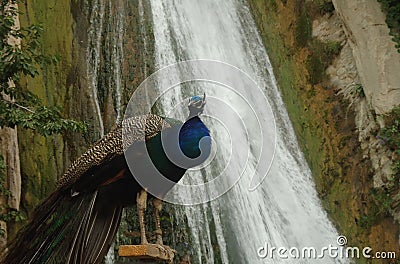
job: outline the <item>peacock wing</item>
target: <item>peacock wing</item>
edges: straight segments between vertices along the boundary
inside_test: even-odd
[[[114,159],[122,160],[124,152],[128,147],[136,142],[146,140],[153,137],[165,128],[171,127],[170,123],[163,118],[157,115],[148,114],[132,117],[121,122],[110,132],[93,145],[75,161],[70,166],[58,182],[58,187],[63,189],[75,184],[75,188],[82,189],[79,185],[95,187],[111,179],[108,178],[115,176],[110,173],[110,163],[115,167]],[[118,168],[121,169],[121,166],[116,166],[116,172]]]
[[[125,173],[126,168],[124,155],[124,149],[130,145],[153,137],[166,127],[170,127],[170,124],[160,117],[155,115],[144,115],[130,118],[124,121],[104,137],[98,141],[76,160],[72,164],[59,181],[57,190],[53,193],[37,207],[29,224],[21,230],[16,239],[10,246],[4,263],[101,263],[113,240],[120,222],[123,204],[116,198],[127,185],[128,177],[113,182],[114,178]],[[134,199],[136,190],[127,193]]]

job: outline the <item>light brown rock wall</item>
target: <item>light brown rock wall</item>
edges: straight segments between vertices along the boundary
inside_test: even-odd
[[[334,6],[344,23],[345,27],[345,31],[348,37],[351,48],[352,48],[361,82],[368,102],[377,114],[384,114],[390,112],[395,106],[400,105],[400,55],[397,51],[389,33],[389,29],[385,21],[385,15],[381,10],[380,4],[375,0],[333,0]]]

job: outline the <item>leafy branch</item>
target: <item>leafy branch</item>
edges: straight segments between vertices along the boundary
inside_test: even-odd
[[[0,99],[0,127],[12,127],[19,126],[23,128],[34,130],[45,136],[55,133],[61,133],[68,130],[82,132],[86,131],[86,124],[73,120],[63,118],[60,107],[49,106],[45,106],[41,100],[29,90],[22,88],[19,84],[21,77],[25,76],[36,77],[39,73],[38,66],[42,64],[58,63],[58,58],[41,54],[41,48],[40,37],[44,28],[40,25],[32,25],[27,27],[17,28],[15,25],[15,18],[19,14],[17,8],[11,5],[6,4],[10,1],[1,0],[0,23],[0,92],[2,95]],[[21,45],[9,42],[12,38],[21,40]]]
[[[69,119],[63,117],[61,108],[57,106],[46,106],[39,97],[26,88],[20,85],[21,78],[26,77],[36,77],[39,73],[38,67],[42,65],[56,64],[60,59],[55,56],[42,55],[40,38],[43,31],[42,25],[32,25],[25,27],[17,27],[15,23],[19,13],[15,0],[0,0],[0,128],[9,127],[13,128],[18,125],[21,128],[33,130],[44,136],[69,131],[84,132],[88,129],[85,123]],[[24,220],[24,216],[18,211],[11,208],[7,205],[0,205],[0,221],[10,222],[11,221],[20,221]],[[0,196],[5,198],[9,197],[13,194],[8,190],[7,185],[5,169],[7,165],[0,154]],[[5,230],[0,230],[0,237]]]

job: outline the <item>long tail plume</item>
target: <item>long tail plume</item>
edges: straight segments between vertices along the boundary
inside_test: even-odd
[[[59,190],[50,195],[35,211],[31,221],[17,236],[10,246],[9,251],[3,263],[8,264],[47,263],[101,263],[113,240],[121,219],[122,207],[116,207],[106,201],[98,191],[92,193],[78,195],[74,197],[69,194],[68,190],[64,191]]]

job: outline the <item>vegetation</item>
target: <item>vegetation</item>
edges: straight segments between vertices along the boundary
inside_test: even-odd
[[[33,78],[39,74],[38,66],[45,64],[58,63],[57,56],[48,57],[42,54],[41,49],[40,36],[43,31],[42,25],[32,25],[28,27],[17,28],[15,25],[15,18],[19,13],[15,7],[8,5],[10,1],[14,5],[16,1],[1,0],[0,4],[0,117],[0,128],[8,127],[13,128],[16,126],[27,129],[33,130],[44,136],[67,131],[77,131],[82,132],[86,131],[86,124],[73,120],[63,118],[61,109],[56,106],[47,106],[33,93],[19,84],[22,77],[29,76]],[[24,219],[23,215],[4,204],[0,206],[0,220],[5,222],[16,221],[20,221]],[[4,160],[0,155],[0,196],[6,198],[13,194],[6,187],[5,163]],[[12,40],[21,39],[21,45],[12,42]]]
[[[298,18],[297,23],[295,29],[295,41],[297,46],[300,47],[304,47],[307,45],[308,41],[312,39],[312,27],[310,19],[307,13],[306,9],[302,9],[302,11],[299,17]]]
[[[361,98],[365,97],[365,94],[363,86],[359,83],[358,83],[356,84],[355,84],[354,88],[357,95]]]
[[[382,200],[387,206],[387,197],[379,194],[377,198],[372,193],[372,175],[370,171],[371,163],[363,158],[355,128],[353,112],[348,110],[349,104],[326,80],[325,69],[332,61],[336,54],[340,53],[341,43],[335,41],[326,43],[312,37],[311,31],[312,22],[321,16],[331,12],[329,8],[323,8],[323,3],[329,7],[328,0],[315,1],[287,0],[284,5],[281,1],[248,0],[253,14],[269,56],[290,117],[300,145],[311,169],[322,204],[338,230],[348,238],[350,245],[362,247],[366,245],[389,248],[398,244],[397,225],[386,218],[384,211],[378,214],[375,209]],[[365,96],[361,84],[355,84],[350,88],[361,97]],[[384,235],[388,239],[384,241],[378,238]],[[360,259],[356,263],[367,263],[367,261]]]
[[[397,191],[400,187],[400,107],[396,107],[392,111],[386,119],[386,126],[380,130],[379,135],[384,142],[394,153],[394,159],[392,168],[393,172],[393,176],[391,181],[390,188],[391,189],[395,188]]]
[[[311,53],[308,60],[306,64],[308,71],[310,75],[310,83],[314,85],[320,83],[326,79],[325,71],[327,67],[331,64],[333,59],[340,53],[341,47],[341,42],[331,41],[324,43],[317,39],[312,39],[307,43]]]
[[[315,0],[314,3],[317,7],[320,10],[321,14],[330,13],[332,13],[335,9],[333,4],[331,0]]]
[[[62,118],[61,111],[58,107],[43,105],[42,101],[34,94],[28,90],[17,85],[22,76],[29,76],[34,77],[38,75],[38,71],[37,67],[42,63],[56,63],[58,60],[56,56],[52,57],[41,55],[39,38],[43,28],[39,25],[33,25],[26,28],[19,29],[15,28],[15,16],[19,13],[16,9],[12,7],[5,8],[8,1],[2,0],[0,20],[0,91],[3,95],[0,99],[0,127],[14,127],[17,125],[24,128],[33,129],[46,136],[55,133],[60,133],[67,130],[78,131],[85,131],[86,127],[84,123]],[[9,38],[20,38],[22,41],[20,46],[9,42]],[[11,80],[16,84],[14,86]]]
[[[400,2],[397,0],[379,0],[377,1],[381,3],[382,10],[386,13],[386,22],[390,30],[390,34],[393,36],[393,40],[396,44],[396,48],[400,54]]]
[[[377,189],[375,188],[370,190],[369,196],[370,198],[369,202],[371,206],[368,211],[368,212],[361,214],[359,222],[360,226],[368,230],[370,228],[375,224],[381,219],[390,215],[392,201],[389,194],[382,189]]]
[[[328,1],[318,0],[313,6],[302,8],[299,17],[297,18],[294,35],[295,39],[295,45],[297,49],[305,48],[307,50],[309,55],[306,64],[307,69],[309,76],[309,80],[312,85],[315,85],[324,81],[326,77],[325,72],[326,68],[331,64],[333,59],[341,52],[341,43],[336,41],[323,42],[312,36],[312,18],[318,14],[322,14],[327,12],[331,12],[335,9],[328,8],[329,5],[333,8],[332,2]]]

